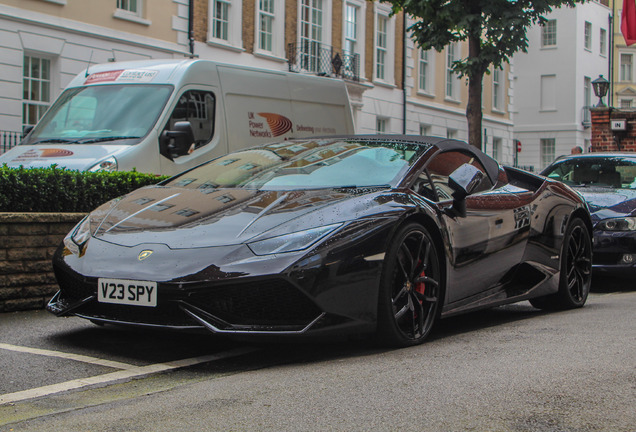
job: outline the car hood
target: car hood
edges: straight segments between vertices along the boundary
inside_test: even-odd
[[[48,167],[54,164],[61,167],[73,170],[86,170],[92,167],[97,163],[108,157],[113,156],[130,147],[126,145],[68,144],[55,144],[45,145],[39,144],[37,145],[20,145],[13,148],[0,156],[0,165],[5,163],[10,167],[17,167],[22,166],[26,168],[31,168]]]
[[[130,247],[145,243],[164,244],[173,249],[234,245],[316,227],[339,223],[379,211],[377,207],[387,206],[387,200],[376,199],[384,193],[378,190],[354,191],[332,189],[291,191],[263,191],[240,189],[218,189],[211,191],[173,187],[153,186],[139,189],[123,197],[105,204],[90,214],[91,231],[95,238],[116,244]]]
[[[588,187],[577,187],[576,189],[583,197],[588,204],[594,222],[608,218],[630,216],[636,215],[636,190],[628,189],[592,188]]]

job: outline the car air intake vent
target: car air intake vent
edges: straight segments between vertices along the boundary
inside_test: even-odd
[[[321,312],[315,304],[292,284],[282,279],[270,279],[241,284],[212,287],[207,290],[194,294],[188,302],[212,315],[222,319],[229,323],[236,325],[305,325],[317,317]]]
[[[63,297],[69,301],[75,301],[80,300],[92,295],[96,295],[97,285],[96,279],[91,280],[62,271],[55,270],[56,279],[61,289]]]

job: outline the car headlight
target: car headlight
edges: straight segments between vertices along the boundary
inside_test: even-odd
[[[87,216],[74,227],[68,235],[64,238],[63,242],[66,248],[73,254],[81,256],[83,252],[84,247],[91,235],[90,226],[90,218]]]
[[[118,164],[116,158],[111,156],[97,164],[86,170],[92,172],[105,171],[110,172],[118,170]]]
[[[252,242],[247,245],[255,255],[265,255],[279,253],[299,251],[309,247],[321,239],[341,226],[343,224],[331,224],[333,225],[324,226],[274,237],[268,239]]]
[[[636,217],[626,217],[622,218],[618,218],[606,219],[600,222],[597,226],[598,229],[605,231],[632,231],[636,230]]]

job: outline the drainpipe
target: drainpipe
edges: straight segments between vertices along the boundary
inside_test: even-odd
[[[614,105],[614,81],[613,77],[614,67],[614,25],[613,20],[615,13],[615,9],[616,1],[614,1],[612,7],[612,14],[610,14],[608,18],[610,30],[610,35],[609,46],[610,48],[608,64],[608,70],[610,85],[609,95],[608,102],[608,106],[611,107]]]
[[[194,4],[194,0],[190,0],[188,10],[188,35],[189,43],[190,57],[193,58],[195,57],[194,52],[194,43],[193,26]]]
[[[403,10],[403,47],[402,70],[403,98],[403,124],[402,133],[406,136],[407,126],[406,118],[407,114],[407,97],[406,74],[406,66],[407,44],[407,21],[406,14]]]

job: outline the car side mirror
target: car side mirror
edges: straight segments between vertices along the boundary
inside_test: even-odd
[[[453,191],[453,205],[452,209],[461,217],[465,217],[466,211],[465,198],[476,190],[484,177],[483,172],[471,164],[465,163],[450,174],[448,184]]]
[[[177,157],[189,154],[191,148],[195,141],[194,134],[190,121],[181,121],[175,123],[172,130],[164,130],[160,137],[160,153],[164,156],[171,160]]]

